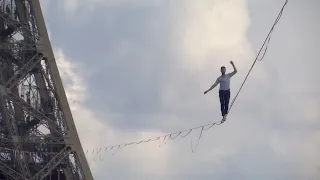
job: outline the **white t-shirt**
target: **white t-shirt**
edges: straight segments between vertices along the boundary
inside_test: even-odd
[[[236,74],[236,72],[232,72],[232,73],[225,74],[224,76],[220,75],[222,76],[218,77],[215,83],[215,85],[220,84],[220,86],[219,90],[229,90],[230,88],[230,80],[232,76]]]

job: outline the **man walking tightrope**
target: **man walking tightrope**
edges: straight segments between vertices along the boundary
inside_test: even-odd
[[[220,103],[221,107],[221,111],[223,118],[222,122],[226,120],[227,112],[228,114],[230,95],[230,81],[231,77],[237,73],[237,70],[233,62],[231,60],[230,62],[233,67],[234,71],[230,73],[226,74],[226,69],[223,65],[221,68],[221,73],[222,75],[218,77],[215,83],[206,91],[203,93],[205,94],[212,90],[214,88],[219,84],[220,84],[219,93]]]

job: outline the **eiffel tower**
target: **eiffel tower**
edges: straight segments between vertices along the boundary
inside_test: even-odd
[[[49,39],[41,9],[39,0],[0,0],[0,112],[0,180],[92,180],[93,178],[84,154],[67,100]]]

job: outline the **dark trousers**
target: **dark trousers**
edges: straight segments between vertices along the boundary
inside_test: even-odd
[[[222,116],[226,115],[228,112],[229,105],[230,95],[230,90],[219,90],[219,95],[221,107],[221,110]]]

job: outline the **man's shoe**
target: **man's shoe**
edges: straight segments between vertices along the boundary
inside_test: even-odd
[[[221,122],[223,123],[226,119],[226,117],[224,115]]]

